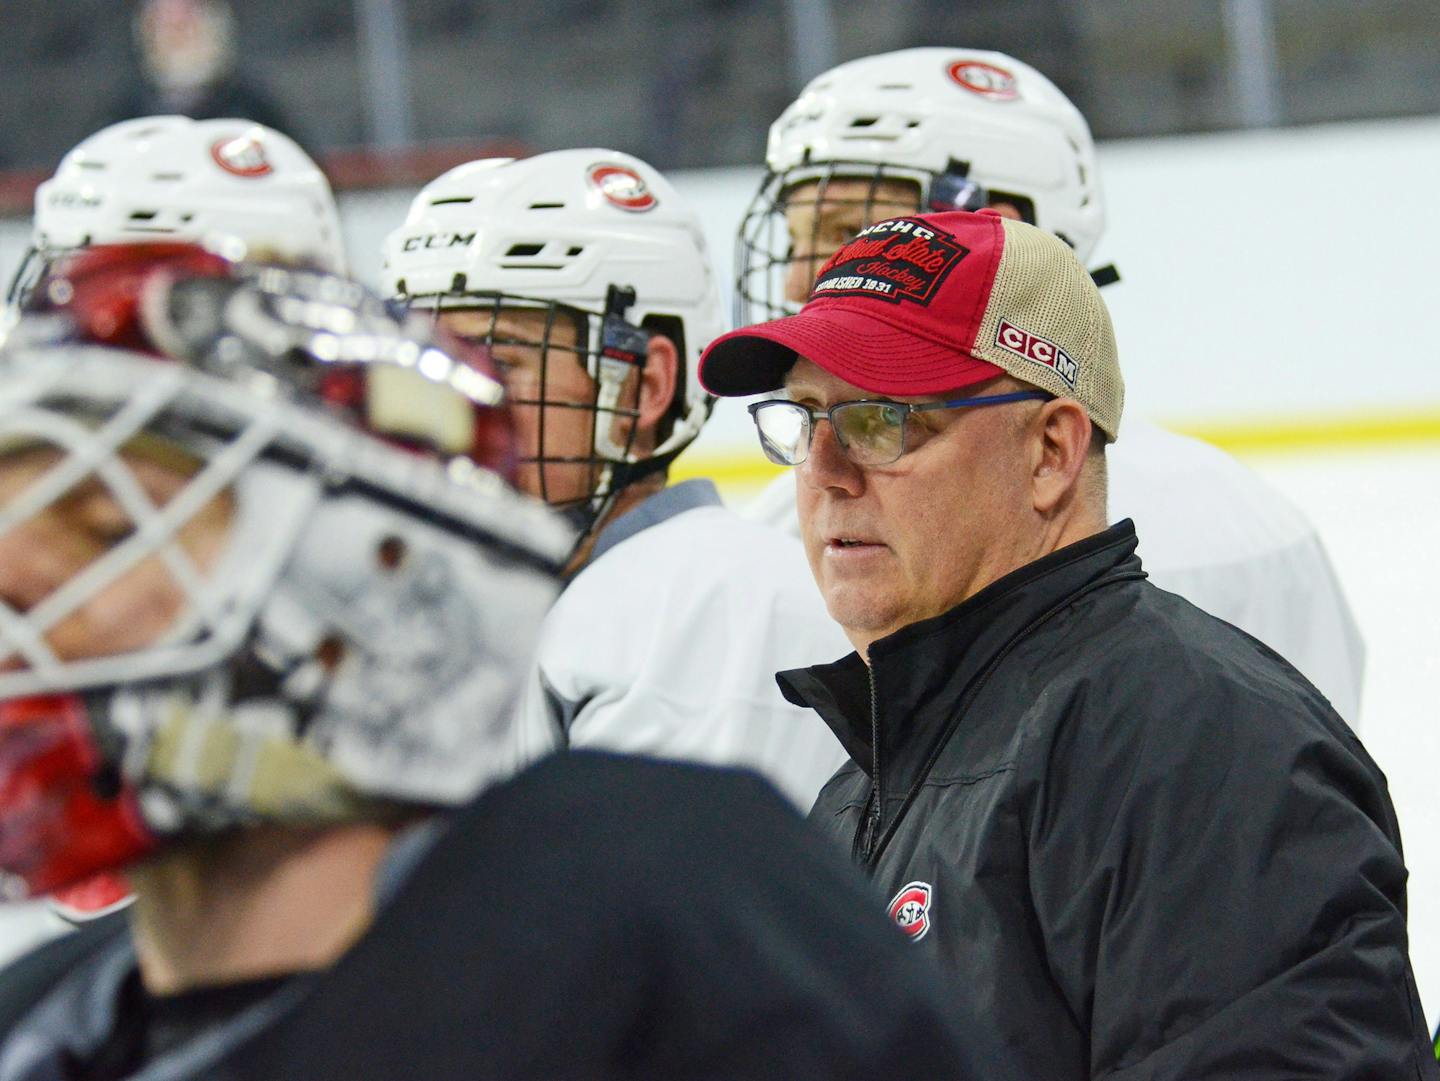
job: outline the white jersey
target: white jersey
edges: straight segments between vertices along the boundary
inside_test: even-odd
[[[655,495],[604,530],[590,562],[567,586],[543,625],[537,666],[521,704],[519,757],[522,764],[564,745],[755,768],[804,810],[847,757],[836,737],[815,712],[786,703],[775,681],[776,671],[834,661],[853,648],[828,615],[796,538],[745,519],[722,506],[709,481],[690,481]]]
[[[1110,521],[1135,520],[1143,564],[1153,582],[1251,634],[1285,657],[1327,696],[1340,716],[1358,728],[1365,645],[1315,529],[1293,505],[1241,463],[1217,448],[1142,421],[1127,419],[1121,438],[1107,449]],[[798,534],[793,475],[785,475],[768,487],[744,512],[746,516]]]

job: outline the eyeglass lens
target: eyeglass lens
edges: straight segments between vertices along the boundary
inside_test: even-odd
[[[828,412],[837,438],[849,458],[857,464],[869,466],[888,464],[897,460],[903,453],[905,410],[892,403],[859,401],[839,404]],[[811,410],[797,403],[775,401],[766,403],[754,413],[763,449],[770,460],[780,465],[798,465],[807,459],[812,438],[813,424]]]
[[[811,439],[812,421],[809,410],[790,402],[775,401],[763,403],[753,414],[764,452],[771,461],[780,465],[798,465],[806,459]]]

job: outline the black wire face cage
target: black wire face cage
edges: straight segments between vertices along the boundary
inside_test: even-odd
[[[625,321],[622,314],[634,301],[633,291],[611,288],[606,312],[589,311],[553,301],[510,294],[458,291],[406,297],[412,308],[429,309],[436,322],[444,319],[451,334],[488,351],[507,388],[507,400],[519,431],[519,487],[567,514],[584,531],[594,526],[608,509],[616,493],[642,473],[644,463],[631,463],[639,416],[640,378],[647,356],[648,332]]]
[[[27,249],[19,265],[11,278],[6,292],[5,303],[8,308],[16,312],[23,310],[27,305],[36,285],[44,276],[49,265],[55,258],[55,252],[43,252],[32,244]]]
[[[809,288],[831,254],[866,226],[885,219],[920,212],[979,209],[990,204],[992,196],[1015,204],[1027,220],[1034,221],[1033,203],[1023,197],[991,193],[968,177],[969,163],[954,161],[942,172],[856,161],[836,161],[767,173],[742,220],[737,239],[735,321],[740,327],[792,314],[802,305]]]

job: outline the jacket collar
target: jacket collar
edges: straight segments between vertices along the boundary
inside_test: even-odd
[[[871,701],[872,681],[880,735],[880,756],[887,794],[900,796],[918,774],[938,733],[968,687],[1012,640],[1024,634],[1036,620],[1084,589],[1107,581],[1143,577],[1133,523],[1127,519],[1100,533],[1062,548],[1005,576],[947,612],[903,628],[871,645],[869,668],[856,652],[832,664],[781,672],[776,676],[782,692],[791,703],[815,709],[834,731],[853,760],[869,774],[873,763]]]

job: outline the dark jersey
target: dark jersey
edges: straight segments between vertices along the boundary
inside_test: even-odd
[[[575,751],[556,757],[489,791],[456,816],[415,865],[368,932],[336,966],[295,996],[293,984],[273,996],[284,1008],[247,1007],[241,1016],[264,1024],[235,1039],[217,1039],[231,1020],[200,1036],[217,1054],[197,1057],[192,1044],[150,1064],[174,1078],[512,1079],[741,1078],[987,1077],[983,1031],[960,1036],[953,1001],[941,1001],[936,974],[879,912],[868,885],[819,839],[768,784],[749,773]],[[0,1081],[76,1079],[68,1031],[96,1027],[80,995],[70,1022],[36,1030],[36,1010],[19,1009],[7,990],[24,986],[43,1013],[79,979],[95,986],[84,969],[126,944],[114,926],[84,942],[61,940],[58,979],[34,973],[13,985],[0,974],[0,1013],[13,1021],[0,1055]],[[6,1074],[2,1066],[20,1036],[51,1046],[33,1072]]]

